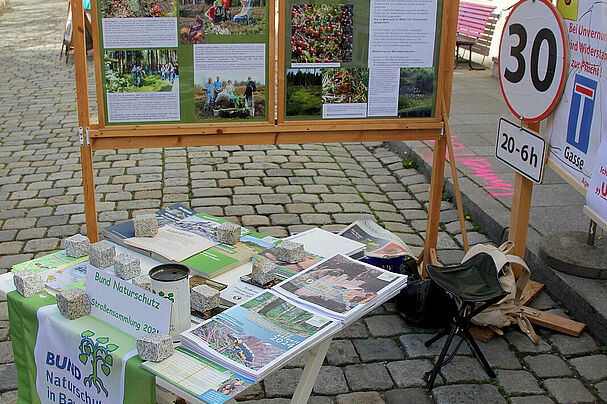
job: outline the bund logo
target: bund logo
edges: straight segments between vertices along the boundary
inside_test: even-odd
[[[87,330],[81,333],[82,337],[79,348],[80,353],[78,357],[81,362],[86,365],[89,359],[92,369],[92,373],[83,380],[84,385],[90,387],[94,386],[99,394],[103,390],[106,396],[109,394],[98,374],[98,369],[100,369],[106,377],[110,374],[113,363],[113,357],[109,354],[119,348],[118,345],[109,343],[109,337],[98,337],[93,341],[94,332]]]
[[[579,0],[557,0],[557,8],[561,14],[563,18],[568,20],[577,21],[578,17]]]

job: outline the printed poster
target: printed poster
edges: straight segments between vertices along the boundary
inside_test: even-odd
[[[588,188],[593,169],[595,157],[600,144],[605,137],[607,118],[605,95],[607,87],[607,75],[604,70],[607,59],[607,3],[601,1],[585,0],[576,0],[572,1],[558,0],[557,7],[563,17],[568,34],[570,62],[566,85],[560,102],[553,113],[548,117],[546,132],[550,145],[549,158],[560,166],[585,188]]]
[[[344,0],[336,2],[305,2],[288,0],[286,8],[286,80],[285,111],[287,120],[432,117],[434,112],[436,72],[439,44],[436,27],[441,21],[442,1],[434,0]]]
[[[99,14],[100,49],[103,62],[103,84],[106,124],[178,123],[267,120],[267,101],[266,84],[268,80],[267,58],[269,10],[265,2],[222,0],[216,2],[188,0],[99,0]]]

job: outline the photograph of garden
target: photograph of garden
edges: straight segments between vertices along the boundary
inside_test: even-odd
[[[407,117],[431,117],[432,113],[434,98],[434,68],[401,68],[400,73],[399,100],[398,107],[398,116],[402,118]]]
[[[110,93],[133,92],[154,92],[179,91],[179,78],[177,54],[177,50],[122,50],[120,51],[106,51],[104,59],[105,65],[105,77],[106,91]]]
[[[302,4],[292,6],[291,10],[292,20],[291,26],[292,30],[291,43],[291,63],[297,63],[348,62],[352,60],[353,16],[353,4],[320,4],[316,5]]]
[[[262,34],[266,32],[266,0],[180,0],[180,16],[179,21],[180,43],[185,44],[197,43],[198,44],[205,43],[205,36],[210,34],[217,35],[249,35]]]
[[[287,69],[286,98],[286,116],[320,116],[322,108],[322,69]]]
[[[256,71],[250,72],[218,72],[209,70],[195,73],[194,84],[195,108],[196,119],[200,121],[232,119],[265,118],[265,72]]]
[[[177,9],[176,0],[102,0],[101,4],[102,18],[125,18],[148,17],[177,17]]]
[[[328,68],[323,69],[322,82],[322,104],[352,103],[366,103],[368,91],[369,73],[369,69],[355,68],[346,69],[342,68]]]

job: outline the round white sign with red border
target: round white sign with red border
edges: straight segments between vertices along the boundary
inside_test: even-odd
[[[548,0],[522,0],[514,6],[505,24],[500,43],[499,61],[500,83],[503,95],[509,108],[515,116],[525,122],[536,122],[543,119],[549,114],[559,101],[565,85],[568,68],[568,44],[565,25],[556,8]]]

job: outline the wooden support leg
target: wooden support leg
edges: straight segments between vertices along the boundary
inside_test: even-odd
[[[297,386],[291,401],[291,404],[306,403],[308,400],[325,357],[327,351],[333,338],[328,338],[323,342],[314,347],[310,351],[310,356],[300,378]]]
[[[511,253],[524,259],[526,246],[527,233],[529,221],[530,209],[533,185],[532,181],[524,177],[520,173],[515,173],[515,187],[510,221],[509,234],[509,240],[514,242],[514,247]],[[516,278],[520,275],[521,271],[516,265],[512,265]]]
[[[73,11],[72,18],[73,24],[74,60],[78,108],[79,136],[81,156],[81,163],[83,175],[83,187],[85,212],[87,227],[87,235],[90,241],[94,242],[98,241],[97,220],[94,183],[93,179],[92,150],[88,133],[90,119],[87,84],[87,77],[86,54],[85,32],[84,13],[82,1],[78,0],[72,0],[71,6]]]
[[[426,275],[425,269],[425,265],[431,263],[430,254],[430,249],[436,249],[437,245],[439,223],[440,217],[440,209],[444,176],[446,145],[446,140],[445,136],[441,136],[434,144],[434,150],[432,166],[432,173],[429,197],[428,218],[426,232],[424,254],[424,262],[421,275],[424,279]]]
[[[81,162],[83,177],[83,187],[85,210],[85,214],[87,229],[87,236],[92,243],[93,243],[98,241],[98,229],[94,181],[93,166],[92,148],[86,145],[86,139],[85,141],[85,145],[80,147],[81,155]]]
[[[469,247],[468,243],[467,232],[465,226],[465,220],[463,211],[463,207],[457,172],[455,161],[455,156],[453,148],[448,118],[447,114],[443,112],[444,131],[447,142],[449,154],[449,160],[456,199],[457,206],[463,244],[465,252],[468,252]],[[443,97],[443,111],[447,111],[445,99]]]

